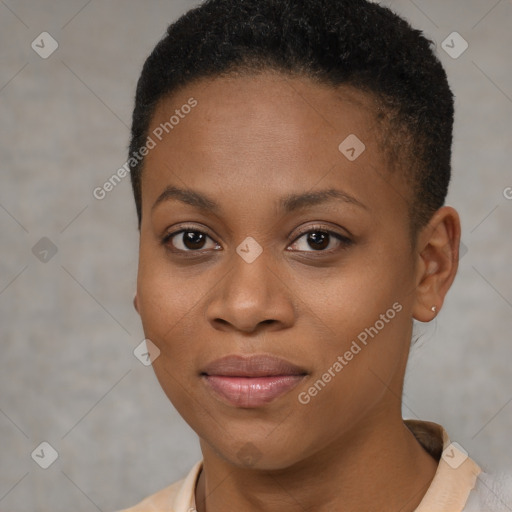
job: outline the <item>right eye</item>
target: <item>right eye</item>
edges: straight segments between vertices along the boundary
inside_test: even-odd
[[[206,248],[205,250],[221,248],[220,246],[204,232],[192,227],[186,228],[166,234],[162,240],[162,244],[169,248],[172,252],[197,252],[202,249],[204,249],[205,242],[209,239],[213,242],[214,247]]]

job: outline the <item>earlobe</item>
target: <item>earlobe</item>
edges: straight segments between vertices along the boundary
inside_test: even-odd
[[[416,298],[413,310],[413,317],[422,322],[428,322],[435,318],[442,306],[445,297],[455,277],[458,267],[458,255],[460,240],[460,219],[455,209],[446,206],[439,209],[434,215],[429,223],[422,231],[418,239],[418,261],[416,279]]]
[[[140,314],[138,303],[138,298],[137,291],[134,295],[133,301],[133,305],[136,311]]]

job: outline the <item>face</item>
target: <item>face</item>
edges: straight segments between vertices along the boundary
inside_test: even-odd
[[[406,186],[386,166],[386,159],[378,144],[379,132],[370,100],[363,93],[346,87],[337,90],[302,79],[266,73],[255,76],[220,78],[194,83],[158,105],[149,132],[155,143],[147,155],[142,180],[142,215],[137,305],[146,335],[161,352],[153,363],[158,380],[174,406],[200,437],[202,445],[232,464],[272,469],[288,467],[331,448],[365,424],[379,423],[389,414],[401,414],[399,397],[411,336],[415,264],[410,245]],[[286,361],[283,366],[264,360],[244,361],[251,356],[271,356]],[[236,360],[215,366],[214,361],[229,355],[241,356]]]

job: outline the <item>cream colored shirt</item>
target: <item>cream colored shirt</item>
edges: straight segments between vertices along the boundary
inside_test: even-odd
[[[471,491],[475,488],[477,478],[482,472],[481,468],[464,452],[463,448],[456,444],[452,444],[446,432],[442,426],[432,422],[405,419],[405,423],[421,444],[438,462],[438,467],[434,477],[427,491],[415,512],[480,512],[479,502],[476,493]],[[196,463],[185,478],[178,481],[141,501],[138,505],[120,512],[196,512],[195,491],[198,478],[202,468],[202,460]]]

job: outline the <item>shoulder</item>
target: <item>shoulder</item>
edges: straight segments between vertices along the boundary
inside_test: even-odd
[[[471,492],[467,503],[464,512],[510,512],[512,509],[512,472],[498,472],[490,474],[486,472],[482,472],[478,476],[475,486]]]
[[[170,510],[173,503],[185,480],[186,479],[182,479],[177,481],[165,488],[147,497],[135,506],[118,511],[119,512],[160,512],[164,510]]]

